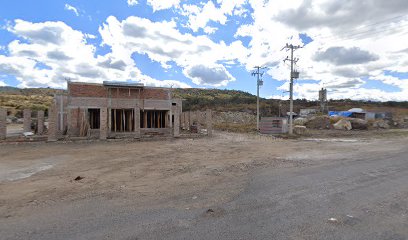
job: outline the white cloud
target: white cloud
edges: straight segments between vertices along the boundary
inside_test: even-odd
[[[9,55],[0,55],[0,73],[13,76],[20,82],[19,87],[65,87],[65,79],[69,78],[74,81],[95,82],[101,82],[104,80],[133,80],[142,82],[146,85],[163,86],[168,86],[172,85],[184,87],[189,87],[187,84],[172,80],[160,81],[145,75],[136,67],[134,62],[129,55],[116,55],[109,53],[102,55],[96,55],[96,47],[86,42],[91,35],[85,34],[70,27],[62,22],[53,22],[33,23],[21,20],[15,20],[14,24],[9,26],[8,30],[21,38],[25,39],[25,43],[18,40],[12,41],[7,47]]]
[[[189,18],[187,26],[196,32],[200,29],[206,29],[208,23],[211,21],[218,23],[222,25],[225,25],[228,19],[228,16],[232,16],[234,15],[239,16],[243,16],[247,11],[242,7],[246,4],[247,0],[237,0],[233,1],[229,0],[218,0],[219,7],[218,9],[212,1],[208,1],[204,4],[203,2],[201,6],[190,4],[183,4],[181,14],[186,16]]]
[[[178,7],[180,2],[180,0],[147,0],[147,4],[151,6],[153,9],[153,11],[156,11],[168,9],[174,7]]]
[[[79,16],[79,12],[78,9],[73,6],[69,4],[65,4],[65,10],[71,11],[77,16]]]
[[[234,81],[235,79],[226,69],[223,65],[219,64],[211,65],[198,64],[200,65],[196,65],[190,66],[184,69],[184,74],[193,80],[194,83],[198,85],[205,85],[218,86],[216,87],[222,86],[226,86],[230,81]]]
[[[215,33],[218,29],[219,28],[213,27],[205,26],[207,27],[203,27],[205,28],[203,29],[206,34],[211,34]]]
[[[134,6],[138,4],[138,1],[136,0],[127,0],[127,4],[130,6]]]
[[[287,81],[289,74],[288,64],[282,61],[290,54],[280,49],[287,43],[304,46],[294,53],[299,58],[296,69],[300,71],[301,78],[295,85],[295,96],[299,97],[316,98],[318,89],[326,86],[329,90],[329,98],[339,98],[408,100],[408,80],[387,75],[387,72],[408,73],[407,27],[408,19],[408,2],[404,0],[391,0],[387,2],[380,0],[352,1],[318,0],[276,0],[272,1],[258,0],[222,0],[201,2],[194,5],[178,0],[160,1],[148,0],[147,3],[156,11],[174,8],[172,21],[154,21],[139,17],[129,17],[119,21],[115,16],[108,17],[99,30],[100,36],[90,35],[73,29],[62,22],[33,23],[20,20],[16,20],[13,24],[6,24],[8,30],[25,41],[16,40],[9,43],[4,55],[0,55],[0,72],[14,74],[23,85],[36,85],[47,84],[51,86],[62,84],[64,77],[93,81],[104,79],[137,79],[155,85],[170,84],[172,80],[160,81],[151,78],[140,71],[132,58],[133,53],[141,54],[158,63],[166,69],[176,66],[180,67],[184,75],[198,85],[224,86],[235,79],[230,72],[232,66],[244,66],[248,71],[257,65],[269,66],[268,74],[280,81]],[[250,14],[252,18],[247,18],[234,35],[237,40],[229,44],[222,41],[213,41],[208,35],[216,33],[223,37],[225,25],[230,21],[240,21],[242,17]],[[364,89],[365,83],[369,79],[380,81],[384,84],[397,87],[398,91]],[[101,55],[96,54],[96,47],[86,41],[99,37],[105,47],[111,48],[111,52]],[[182,15],[187,18],[186,26],[192,30],[195,34],[183,33],[177,28],[177,21],[185,19],[176,14]],[[306,34],[314,40],[310,43],[303,45],[299,33]],[[241,41],[242,37],[250,39],[248,47],[244,47]],[[287,82],[282,83],[281,90],[288,90]],[[315,80],[312,84],[301,79]],[[202,31],[206,35],[197,35]],[[133,4],[136,0],[128,0]]]
[[[174,63],[183,69],[190,68],[197,65],[204,65],[207,67],[214,67],[213,71],[218,71],[220,66],[217,62],[234,60],[243,58],[247,55],[247,51],[240,41],[236,41],[228,45],[223,42],[215,43],[206,36],[194,36],[190,34],[183,34],[178,31],[176,27],[176,23],[172,21],[153,22],[147,19],[136,17],[130,17],[120,22],[115,17],[111,16],[99,30],[104,44],[112,47],[112,55],[119,59],[130,59],[132,53],[145,54],[152,60],[160,63],[165,68],[170,68],[170,63]],[[225,80],[231,81],[233,78],[228,71],[228,77],[214,83],[212,79],[202,79],[194,78],[185,71],[182,72],[196,83],[217,86],[226,84]],[[226,73],[227,71],[223,68]]]
[[[407,92],[408,88],[402,81],[392,82],[402,90],[393,92],[381,91],[371,91],[363,88],[364,79],[374,79],[382,76],[381,81],[385,84],[390,84],[384,79],[386,71],[403,72],[408,72],[408,56],[405,51],[408,35],[405,27],[408,22],[408,17],[405,13],[408,9],[408,2],[401,0],[394,0],[389,5],[380,0],[352,1],[317,0],[313,1],[293,0],[276,0],[272,1],[250,0],[254,22],[240,26],[234,37],[250,37],[250,56],[246,59],[239,60],[249,70],[255,65],[267,65],[272,67],[268,72],[273,78],[283,81],[287,80],[289,76],[289,65],[282,61],[291,53],[281,50],[286,43],[303,46],[299,33],[305,33],[314,40],[295,52],[295,57],[299,58],[296,68],[300,71],[301,79],[317,80],[316,84],[311,85],[303,83],[300,79],[298,86],[295,90],[299,96],[317,97],[319,87],[325,86],[332,89],[330,93],[332,98],[347,97],[359,99],[369,98],[380,99],[408,100]],[[288,91],[288,86],[284,85],[279,89]]]
[[[0,80],[0,87],[7,86],[7,84],[3,81]]]

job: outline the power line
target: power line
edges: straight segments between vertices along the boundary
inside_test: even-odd
[[[404,23],[397,26],[389,26],[386,28],[377,29],[375,28],[366,28],[370,26],[381,25],[377,23],[375,23],[371,24],[359,29],[355,29],[350,31],[346,34],[342,36],[340,35],[336,38],[332,36],[317,36],[322,40],[338,40],[334,42],[349,40],[352,40],[358,38],[367,38],[375,34],[392,32],[396,30],[401,30],[401,29],[405,30],[398,33],[396,34],[399,34],[407,32],[404,28],[404,27],[408,26],[408,22]]]

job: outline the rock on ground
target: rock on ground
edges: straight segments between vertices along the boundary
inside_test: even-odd
[[[334,129],[339,130],[350,130],[352,129],[352,125],[351,122],[345,119],[341,119],[334,124],[333,125]]]

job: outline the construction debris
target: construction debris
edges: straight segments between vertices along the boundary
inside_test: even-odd
[[[374,122],[373,123],[373,127],[379,129],[389,129],[390,127],[390,125],[384,120],[378,120]]]

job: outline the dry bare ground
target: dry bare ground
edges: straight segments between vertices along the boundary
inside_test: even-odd
[[[171,208],[180,209],[203,208],[231,201],[246,187],[252,170],[269,167],[282,168],[300,168],[317,164],[322,164],[330,159],[346,158],[362,150],[367,154],[379,155],[384,154],[384,146],[390,151],[401,148],[401,144],[407,144],[407,131],[394,132],[390,131],[373,133],[355,134],[332,138],[330,134],[319,138],[313,136],[306,139],[293,139],[285,140],[251,134],[240,134],[217,132],[213,138],[186,138],[170,140],[140,142],[136,141],[84,142],[74,142],[7,144],[0,145],[0,223],[13,219],[23,218],[39,210],[87,199],[102,198],[112,200],[113,204],[143,209],[148,208]],[[76,181],[77,176],[84,178]]]

